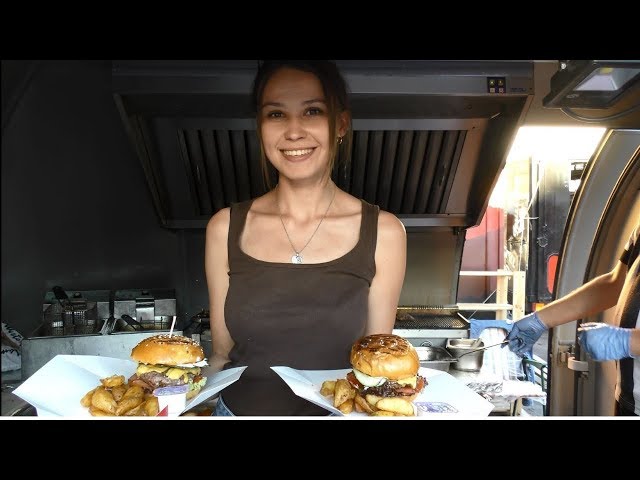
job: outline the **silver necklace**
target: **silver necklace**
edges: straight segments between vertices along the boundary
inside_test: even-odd
[[[332,204],[336,194],[337,187],[335,187],[333,195],[331,200],[325,212],[308,241],[305,244],[300,250],[296,250],[296,249],[289,235],[280,212],[280,208],[278,207],[279,216],[284,230],[288,240],[292,248],[295,253],[291,258],[291,263],[296,264],[303,264],[303,258],[301,254],[303,250],[307,247],[310,242],[315,235],[326,216]]]

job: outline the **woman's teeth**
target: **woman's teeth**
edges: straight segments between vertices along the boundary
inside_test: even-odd
[[[312,149],[303,149],[299,150],[283,150],[283,154],[287,155],[288,156],[299,156],[306,155],[312,152],[314,150]]]

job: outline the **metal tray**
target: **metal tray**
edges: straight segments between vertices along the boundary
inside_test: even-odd
[[[457,361],[445,348],[439,347],[430,347],[415,347],[422,367],[430,368],[440,370],[447,372],[452,364]]]

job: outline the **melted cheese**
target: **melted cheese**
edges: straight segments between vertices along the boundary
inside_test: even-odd
[[[163,373],[170,367],[158,365],[153,365],[139,364],[136,372],[139,376],[140,375],[150,372],[154,372]]]
[[[186,374],[185,370],[180,368],[171,368],[165,373],[167,377],[168,377],[173,380],[179,379],[180,378],[184,375]]]
[[[409,377],[402,379],[397,380],[397,384],[398,383],[402,385],[408,385],[412,387],[412,388],[416,388],[417,382],[417,376],[411,376],[413,377]]]
[[[150,372],[166,373],[164,374],[171,379],[175,380],[188,373],[196,375],[201,371],[200,367],[185,368],[164,366],[162,365],[153,365],[139,364],[136,373],[139,375]]]

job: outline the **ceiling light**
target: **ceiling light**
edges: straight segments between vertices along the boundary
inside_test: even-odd
[[[640,78],[640,61],[606,60],[587,60],[561,62],[561,69],[551,77],[551,91],[543,100],[543,106],[549,108],[574,108],[595,109],[611,107],[631,86],[637,83]]]

